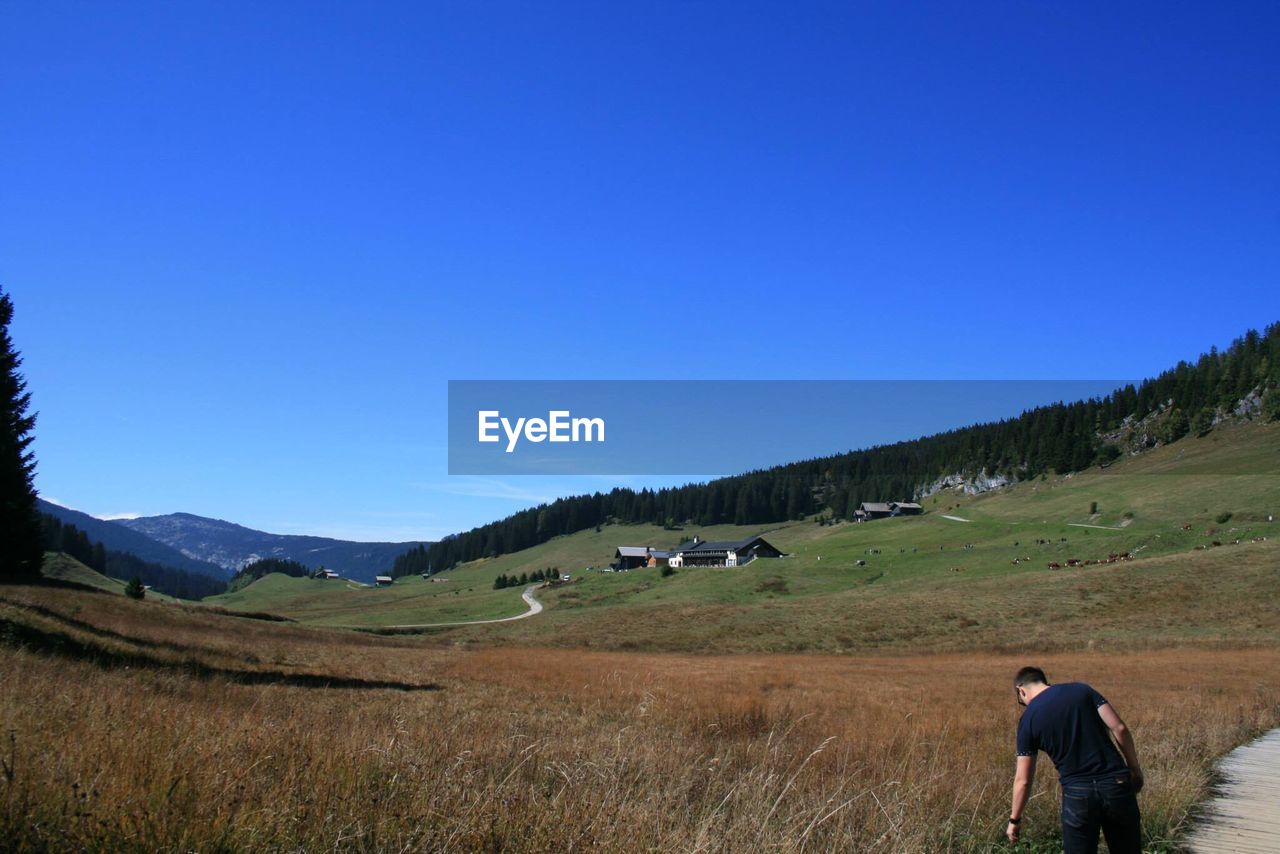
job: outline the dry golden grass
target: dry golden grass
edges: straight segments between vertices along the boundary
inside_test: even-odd
[[[717,850],[980,850],[999,846],[1008,800],[1016,717],[1008,681],[1024,658],[995,654],[907,656],[690,656],[531,648],[466,650],[426,646],[422,639],[369,637],[128,602],[122,598],[43,588],[0,588],[0,748],[0,837],[10,850]],[[1133,724],[1148,769],[1149,787],[1142,797],[1147,833],[1159,848],[1180,832],[1193,805],[1205,796],[1212,759],[1280,720],[1280,649],[1185,650],[1060,654],[1036,657],[1055,680],[1084,679],[1098,686]],[[1026,830],[1040,845],[1053,846],[1057,817],[1055,786],[1046,761]],[[314,687],[323,678],[338,686],[379,680],[410,688]]]

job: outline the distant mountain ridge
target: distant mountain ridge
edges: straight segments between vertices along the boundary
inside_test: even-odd
[[[275,534],[260,531],[237,524],[187,513],[174,513],[163,515],[119,520],[109,523],[126,529],[176,550],[188,558],[216,565],[222,569],[224,577],[228,577],[255,560],[266,558],[283,558],[296,561],[314,569],[322,565],[353,579],[371,582],[377,574],[388,574],[397,556],[409,549],[430,544],[426,541],[365,543],[316,536]]]
[[[85,513],[38,498],[38,510],[77,527],[96,542],[101,542],[106,549],[128,553],[146,561],[195,573],[223,581],[228,579],[235,573],[221,566],[184,553],[177,549],[142,533],[112,521],[103,520]]]

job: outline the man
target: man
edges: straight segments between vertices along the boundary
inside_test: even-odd
[[[1016,844],[1024,809],[1029,798],[1039,749],[1047,753],[1056,765],[1062,789],[1061,818],[1065,853],[1097,852],[1100,828],[1112,854],[1141,854],[1140,816],[1136,796],[1144,782],[1133,736],[1110,704],[1095,689],[1084,683],[1049,684],[1043,670],[1024,666],[1014,680],[1018,703],[1026,708],[1020,720],[1017,736],[1017,764],[1007,837]]]

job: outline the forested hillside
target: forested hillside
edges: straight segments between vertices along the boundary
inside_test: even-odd
[[[37,510],[43,514],[53,517],[82,531],[93,541],[102,543],[106,550],[129,553],[149,563],[175,568],[191,573],[205,575],[223,582],[233,574],[211,563],[193,558],[176,549],[125,526],[118,521],[102,520],[83,512],[40,499],[37,503]]]
[[[301,578],[310,577],[315,571],[300,562],[285,558],[265,558],[253,562],[247,565],[235,574],[226,587],[227,592],[234,592],[269,574],[277,573],[292,577]]]
[[[825,511],[834,518],[847,518],[862,501],[902,500],[919,494],[924,486],[948,475],[987,473],[1021,481],[1047,472],[1070,473],[1119,456],[1127,450],[1168,443],[1190,433],[1209,432],[1216,418],[1236,415],[1280,418],[1280,322],[1260,333],[1251,330],[1224,351],[1214,350],[1134,386],[1130,385],[1102,398],[1039,407],[1007,420],[965,427],[918,439],[765,469],[703,483],[658,490],[618,489],[562,499],[534,507],[427,546],[416,547],[396,559],[394,575],[445,570],[462,562],[522,550],[556,537],[613,521],[672,525],[752,524],[776,522]]]
[[[103,575],[124,581],[136,577],[143,583],[162,593],[184,599],[198,600],[206,596],[222,593],[226,586],[224,582],[209,576],[146,560],[132,553],[106,548],[102,542],[91,539],[89,535],[74,525],[63,521],[48,513],[42,513],[41,518],[45,550],[67,554]]]

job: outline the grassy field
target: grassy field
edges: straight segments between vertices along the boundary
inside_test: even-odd
[[[362,587],[345,581],[301,579],[270,575],[234,593],[209,598],[203,601],[235,610],[272,611],[316,625],[377,627],[402,624],[492,619],[511,616],[526,611],[519,588],[492,589],[498,575],[517,575],[553,567],[579,577],[586,566],[609,564],[619,537],[640,542],[664,542],[680,535],[649,525],[612,525],[599,532],[592,530],[556,539],[524,552],[472,563],[457,571],[436,575],[437,581],[427,581],[418,576],[408,576],[385,588]],[[775,526],[734,527],[720,526],[705,529],[704,536],[729,537],[765,532]]]
[[[1017,712],[1008,683],[1025,656],[989,653],[882,656],[710,656],[505,647],[468,650],[435,646],[419,636],[384,637],[248,619],[193,606],[170,606],[63,588],[0,587],[0,715],[7,737],[1,746],[0,827],[9,850],[697,850],[986,851],[1002,847]],[[1209,784],[1212,759],[1280,720],[1280,650],[1269,648],[1048,653],[1034,657],[1056,679],[1084,678],[1097,685],[1130,720],[1149,771],[1143,818],[1151,850],[1170,849]],[[1025,830],[1039,851],[1056,846],[1056,783],[1042,773]]]
[[[379,591],[305,579],[269,578],[213,602],[229,608],[276,612],[317,625],[375,627],[507,617],[525,610],[517,589],[492,590],[493,578],[554,567],[573,576],[574,582],[539,592],[548,609],[535,619],[509,624],[430,630],[444,640],[676,651],[864,651],[878,649],[1076,649],[1110,644],[1165,645],[1178,642],[1257,643],[1277,632],[1277,615],[1263,605],[1276,579],[1280,528],[1267,519],[1280,511],[1280,425],[1232,425],[1099,469],[1063,478],[1048,478],[980,496],[941,494],[925,500],[925,515],[823,527],[811,521],[752,527],[723,526],[674,532],[643,525],[612,525],[559,538],[523,552],[465,565],[428,582],[414,576]],[[663,579],[656,570],[602,573],[618,544],[668,546],[695,533],[709,540],[763,534],[791,556],[736,569],[690,568]],[[1100,559],[1132,552],[1134,561],[1049,571],[1048,563]]]
[[[199,604],[128,600],[80,565],[51,557],[48,574],[109,592],[59,585],[0,587],[0,832],[11,850],[737,850],[982,851],[1002,849],[1016,720],[1008,683],[1018,665],[1039,663],[1055,681],[1086,679],[1113,701],[1135,731],[1150,781],[1141,799],[1149,851],[1172,850],[1209,790],[1215,758],[1280,722],[1279,538],[1274,537],[1280,428],[1246,424],[1073,477],[1041,480],[986,496],[938,495],[924,516],[826,527],[808,521],[761,528],[699,529],[707,539],[763,533],[792,556],[739,568],[599,573],[619,544],[664,546],[696,532],[610,525],[452,571],[442,583],[406,578],[385,589],[272,575],[237,593]],[[336,629],[506,616],[523,611],[518,588],[494,591],[492,579],[550,567],[572,574],[573,582],[541,590],[545,613],[513,623],[384,634]],[[1045,762],[1024,830],[1034,851],[1057,849],[1057,786]],[[1134,560],[1050,571],[1047,563],[1100,558],[1132,551]]]
[[[42,572],[45,577],[68,582],[122,595],[127,585],[126,582],[103,575],[66,554],[56,553],[47,553]],[[181,600],[150,589],[146,594],[147,598],[158,602],[175,603]]]

